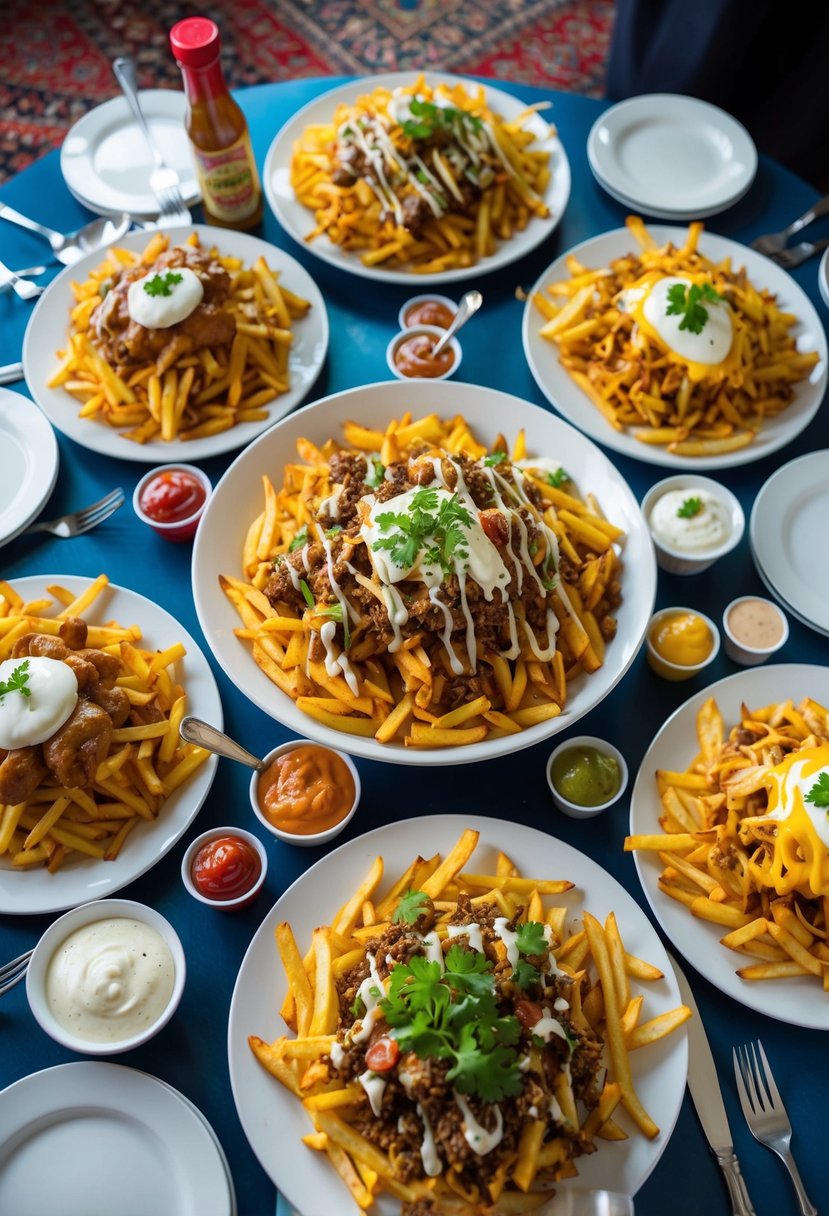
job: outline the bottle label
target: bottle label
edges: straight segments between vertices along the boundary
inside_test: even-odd
[[[259,204],[260,186],[248,134],[244,134],[237,142],[220,151],[208,152],[192,146],[205,206],[218,218],[228,223],[244,220],[255,212]]]

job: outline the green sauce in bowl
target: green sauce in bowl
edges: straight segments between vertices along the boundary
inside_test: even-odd
[[[620,788],[621,777],[619,765],[614,757],[592,746],[576,745],[560,752],[553,762],[551,772],[552,781],[559,794],[573,804],[586,807],[600,806],[613,798]]]

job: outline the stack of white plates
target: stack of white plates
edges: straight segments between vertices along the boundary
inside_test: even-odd
[[[772,595],[796,620],[829,637],[829,565],[827,561],[826,522],[829,517],[829,449],[823,449],[800,457],[779,468],[769,479],[758,494],[751,513],[749,529],[750,546],[758,573]]]
[[[705,218],[729,208],[749,190],[757,169],[757,151],[749,134],[743,126],[722,109],[697,99],[676,94],[645,94],[617,104],[603,113],[590,131],[587,146],[589,165],[598,182],[613,198],[637,212],[661,219],[682,221]]]
[[[819,264],[818,275],[818,284],[821,296],[827,307],[829,307],[829,248],[824,253]]]

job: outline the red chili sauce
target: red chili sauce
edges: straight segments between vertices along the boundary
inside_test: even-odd
[[[206,501],[206,490],[200,479],[195,474],[183,469],[172,469],[158,474],[149,481],[142,491],[139,500],[142,511],[152,520],[159,523],[175,523],[184,521],[192,517]]]
[[[431,334],[416,334],[398,343],[394,353],[394,364],[404,376],[432,378],[442,376],[451,369],[455,361],[455,352],[448,343],[436,358],[431,355],[436,340]]]
[[[254,886],[261,872],[261,860],[255,849],[246,840],[233,836],[221,836],[207,842],[197,853],[191,866],[191,876],[198,891],[207,898],[219,901],[229,901],[242,896]]]
[[[405,312],[404,317],[405,328],[421,325],[432,325],[446,330],[454,319],[454,312],[441,302],[436,300],[428,300],[415,303]]]

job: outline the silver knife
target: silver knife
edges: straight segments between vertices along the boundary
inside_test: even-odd
[[[715,1064],[695,999],[686,978],[675,960],[671,957],[683,1002],[692,1010],[693,1016],[687,1024],[689,1040],[689,1069],[687,1082],[696,1111],[709,1145],[723,1173],[731,1202],[733,1216],[756,1216],[741,1171],[738,1159],[734,1151],[732,1138],[721,1093]]]

